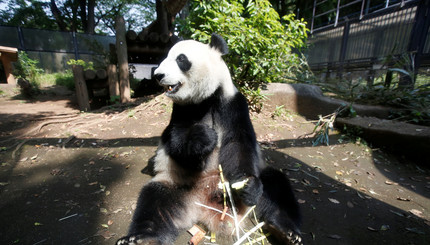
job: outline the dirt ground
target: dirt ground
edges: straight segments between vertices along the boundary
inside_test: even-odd
[[[0,114],[0,244],[114,244],[117,239],[126,234],[140,189],[151,177],[141,172],[155,152],[160,136],[170,117],[171,103],[162,95],[138,99],[127,105],[105,107],[88,113],[81,113],[77,110],[73,94],[56,87],[45,88],[43,94],[31,100],[21,98],[14,87],[1,84]],[[306,244],[430,244],[430,171],[428,163],[416,164],[408,160],[365,145],[335,131],[330,135],[330,144],[313,147],[311,133],[315,124],[294,113],[278,110],[268,101],[261,114],[250,114],[267,163],[281,170],[289,176],[303,213],[302,233]],[[191,236],[184,232],[176,244],[185,244]]]

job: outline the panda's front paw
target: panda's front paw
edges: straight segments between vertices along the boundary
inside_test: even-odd
[[[116,242],[116,245],[161,245],[161,241],[160,243],[157,239],[144,237],[143,235],[129,235],[131,236],[127,236],[120,239]]]
[[[218,138],[217,134],[215,130],[204,124],[196,124],[191,127],[187,137],[188,145],[188,153],[192,156],[198,156],[205,157],[213,151],[217,144]]]
[[[262,183],[259,178],[258,178],[254,176],[250,176],[245,178],[241,178],[233,182],[231,186],[238,194],[243,203],[248,206],[252,206],[256,205],[261,196],[263,192],[263,187]]]

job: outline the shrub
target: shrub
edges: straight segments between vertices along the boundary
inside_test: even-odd
[[[226,39],[230,52],[225,58],[233,79],[244,93],[252,96],[248,98],[249,102],[261,102],[259,89],[262,84],[273,82],[286,82],[289,76],[293,76],[296,71],[300,69],[303,59],[292,50],[299,51],[306,46],[307,31],[306,24],[301,20],[296,20],[294,14],[285,15],[281,18],[273,8],[268,0],[242,0],[198,1],[190,1],[190,13],[188,17],[179,23],[179,30],[182,37],[195,39],[204,42],[209,42],[212,33],[218,33]]]
[[[86,61],[79,59],[77,60],[73,59],[69,59],[71,60],[67,61],[67,64],[71,66],[74,65],[78,65],[82,66],[84,70],[85,70],[89,69],[94,70],[94,66],[93,62],[89,61],[91,62],[84,62]]]
[[[14,68],[13,75],[17,78],[23,78],[28,80],[31,82],[36,82],[37,78],[38,75],[43,72],[43,70],[37,67],[38,61],[32,59],[28,57],[27,53],[23,51],[19,51],[18,56],[18,61],[15,63]]]
[[[44,70],[37,67],[38,61],[33,59],[29,58],[26,52],[20,51],[18,54],[18,60],[14,66],[13,74],[18,80],[21,78],[27,80],[29,84],[28,86],[22,87],[22,89],[25,89],[25,94],[29,96],[33,95],[33,94],[38,92],[40,88],[40,83],[38,78],[43,71]]]

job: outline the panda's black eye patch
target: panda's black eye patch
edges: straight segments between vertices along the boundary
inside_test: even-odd
[[[188,59],[186,55],[183,54],[179,54],[176,59],[177,64],[180,69],[184,72],[190,70],[192,64],[191,63]]]

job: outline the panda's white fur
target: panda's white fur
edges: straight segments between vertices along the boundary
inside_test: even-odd
[[[164,74],[165,76],[159,83],[164,86],[174,86],[179,83],[180,89],[175,93],[166,93],[174,102],[182,104],[193,103],[199,103],[214,93],[217,88],[221,86],[226,97],[233,96],[237,91],[232,81],[228,68],[222,59],[220,52],[214,48],[208,48],[208,45],[192,40],[187,40],[178,43],[170,50],[167,57],[154,72],[154,74]],[[184,54],[193,64],[198,62],[198,66],[192,65],[190,70],[186,74],[178,67],[176,59],[180,54]]]
[[[222,166],[224,176],[228,184],[246,180],[246,185],[238,190],[233,190],[233,197],[239,216],[245,213],[248,207],[255,205],[258,218],[267,224],[263,227],[273,235],[269,238],[277,244],[302,244],[298,228],[300,221],[299,209],[287,177],[279,171],[264,166],[249,114],[246,99],[234,86],[227,67],[221,57],[228,51],[225,41],[220,36],[213,34],[209,45],[190,40],[177,43],[170,51],[167,57],[154,72],[154,76],[166,90],[166,95],[174,102],[170,123],[163,132],[154,163],[155,176],[141,191],[128,236],[120,239],[116,244],[154,244],[173,244],[180,230],[186,229],[195,223],[200,223],[212,231],[226,235],[232,234],[232,218],[220,219],[221,214],[212,210],[203,208],[195,203],[200,203],[222,211],[223,207],[222,191],[217,187],[221,177],[217,166]]]

